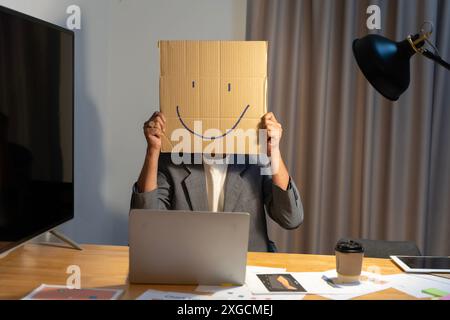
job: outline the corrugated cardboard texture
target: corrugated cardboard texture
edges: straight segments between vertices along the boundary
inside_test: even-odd
[[[258,154],[259,150],[257,135],[262,116],[267,112],[267,58],[268,46],[267,42],[253,41],[163,41],[159,42],[161,65],[160,88],[160,106],[167,119],[167,130],[164,138],[162,152],[168,153],[172,152],[199,153],[210,152],[221,153]],[[183,151],[176,147],[181,140],[175,139],[171,142],[172,132],[177,129],[182,129],[186,136],[189,136],[190,142],[183,144]],[[201,129],[193,127],[196,121],[201,121]],[[237,135],[240,129],[246,131],[246,135]],[[216,128],[216,132],[208,130]],[[241,146],[245,139],[245,147]],[[248,130],[254,130],[254,135]],[[231,139],[235,141],[232,147]],[[237,142],[241,143],[239,150]]]

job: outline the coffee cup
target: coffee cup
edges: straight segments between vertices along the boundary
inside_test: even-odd
[[[355,241],[346,239],[342,239],[337,242],[335,249],[336,259],[336,268],[338,279],[336,280],[340,283],[349,283],[358,282],[360,279],[364,254],[364,250],[363,246],[359,243]]]

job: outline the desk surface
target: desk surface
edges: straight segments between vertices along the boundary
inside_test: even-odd
[[[190,292],[194,290],[195,286],[130,285],[127,280],[128,272],[128,247],[86,245],[82,246],[85,250],[81,251],[46,244],[38,245],[29,244],[18,249],[6,257],[0,260],[0,299],[20,299],[42,284],[65,285],[67,277],[66,271],[69,265],[78,265],[81,269],[81,285],[85,288],[119,288],[125,291],[121,299],[134,299],[149,289],[169,291]],[[305,255],[295,254],[248,253],[248,265],[285,268],[292,272],[310,272],[325,271],[336,268],[334,256]],[[363,270],[374,265],[380,267],[382,274],[393,274],[402,272],[391,260],[365,258]],[[394,289],[389,289],[361,297],[357,299],[414,299],[414,298]],[[324,299],[318,296],[309,295],[304,299]]]

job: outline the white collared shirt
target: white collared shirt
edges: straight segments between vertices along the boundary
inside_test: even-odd
[[[208,207],[209,211],[214,212],[223,212],[224,206],[224,197],[225,192],[224,188],[227,175],[228,168],[228,164],[217,164],[210,161],[205,161],[203,162],[206,180],[206,187],[208,203]]]

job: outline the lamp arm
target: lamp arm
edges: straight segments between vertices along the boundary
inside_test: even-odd
[[[433,60],[434,61],[442,66],[447,69],[450,70],[450,64],[443,60],[440,56],[435,54],[430,51],[425,49],[426,50],[422,50],[421,54],[429,59]]]

